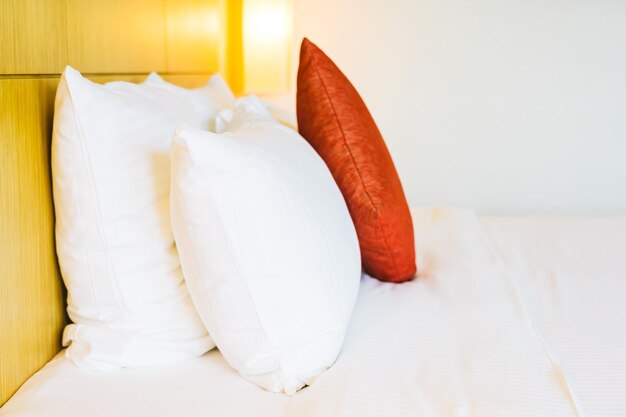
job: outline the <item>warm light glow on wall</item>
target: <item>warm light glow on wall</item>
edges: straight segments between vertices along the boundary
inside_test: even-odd
[[[291,0],[243,0],[243,31],[244,91],[255,93],[271,93],[284,92],[289,89],[290,53],[292,34],[292,7]]]
[[[206,4],[197,4],[191,3],[183,7],[181,6],[173,10],[168,11],[168,16],[167,23],[168,29],[176,30],[180,35],[193,39],[213,39],[220,35],[221,25],[220,20],[221,18],[219,9],[210,3]]]

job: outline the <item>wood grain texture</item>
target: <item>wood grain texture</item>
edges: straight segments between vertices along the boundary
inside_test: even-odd
[[[166,81],[179,86],[187,88],[194,88],[202,86],[208,81],[210,74],[168,74],[166,73],[161,75]],[[101,84],[113,81],[123,81],[137,83],[141,83],[147,78],[148,74],[117,75],[111,74],[106,74],[104,75],[92,75],[85,77],[92,81]]]
[[[68,62],[81,72],[94,73],[137,73],[166,70],[165,43],[165,0],[67,0],[67,8]]]
[[[208,80],[210,78],[210,74],[184,75],[175,74],[171,75],[166,74],[162,76],[168,82],[187,88],[194,88],[203,86]]]
[[[60,73],[67,60],[66,16],[65,0],[1,0],[0,5],[0,74],[37,74]]]
[[[166,48],[167,68],[168,72],[215,72],[218,68],[220,43],[219,39],[222,29],[221,0],[166,0]]]
[[[58,79],[41,79],[0,80],[0,188],[0,334],[0,405],[33,373],[59,351],[61,333],[65,320],[65,303],[62,283],[57,264],[54,242],[54,214],[52,202],[49,155],[54,95]]]
[[[142,74],[119,75],[113,74],[85,75],[85,78],[96,83],[103,84],[108,82],[119,81],[123,81],[135,83],[142,83],[148,76],[147,72]]]

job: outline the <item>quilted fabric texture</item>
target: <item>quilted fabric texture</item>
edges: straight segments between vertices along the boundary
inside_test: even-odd
[[[361,97],[347,78],[332,61],[315,45],[306,38],[302,41],[297,82],[297,115],[299,131],[326,162],[346,201],[357,232],[361,251],[363,269],[370,275],[383,281],[401,282],[411,279],[416,273],[415,253],[412,220],[403,190],[393,162],[381,134]]]

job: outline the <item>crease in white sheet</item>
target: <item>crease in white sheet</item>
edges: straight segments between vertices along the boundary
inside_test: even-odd
[[[349,416],[568,417],[578,416],[567,390],[528,322],[516,293],[493,252],[486,249],[473,212],[447,209],[413,211],[420,274],[415,281],[398,285],[379,282],[366,276],[362,279],[359,295],[342,351],[335,365],[320,376],[314,384],[290,398],[265,392],[237,375],[216,351],[176,365],[98,374],[78,369],[59,356],[28,381],[0,412],[1,417],[149,416],[154,417],[189,417],[234,415],[314,417]]]
[[[483,241],[486,248],[491,252],[503,269],[503,275],[508,279],[510,284],[514,290],[516,298],[523,312],[526,322],[541,345],[548,361],[552,364],[559,379],[571,402],[578,417],[587,417],[587,415],[582,407],[562,365],[556,360],[547,343],[539,331],[533,320],[530,310],[523,296],[518,284],[518,278],[516,272],[507,264],[499,251],[489,239],[476,218],[476,229]]]
[[[567,379],[580,410],[589,416],[608,417],[626,417],[626,215],[607,216],[553,216],[480,218],[481,228],[511,273],[536,329],[550,353],[567,374]]]

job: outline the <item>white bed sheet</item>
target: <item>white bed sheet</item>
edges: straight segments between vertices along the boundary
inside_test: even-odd
[[[68,417],[81,416],[174,416],[178,417],[213,416],[480,416],[626,416],[626,399],[624,313],[626,298],[624,283],[624,258],[615,245],[626,247],[626,218],[574,221],[567,227],[584,229],[584,236],[572,232],[574,244],[561,246],[568,256],[551,248],[550,235],[562,231],[558,224],[551,229],[551,220],[478,218],[470,211],[439,209],[414,211],[420,278],[401,285],[385,284],[364,276],[344,348],[336,364],[311,385],[292,397],[265,392],[237,375],[215,349],[203,357],[168,366],[100,373],[78,369],[60,354],[28,381],[0,411],[1,417],[32,416]],[[594,258],[591,268],[575,268],[584,263],[584,257]],[[569,256],[581,256],[577,264],[567,263]],[[602,240],[608,234],[612,249],[608,250]],[[596,231],[596,221],[605,225],[602,231]],[[541,270],[544,262],[553,266]]]
[[[505,263],[521,293],[532,321],[552,357],[563,369],[582,410],[589,416],[608,417],[626,417],[626,215],[597,217],[553,217],[485,218],[481,220],[482,228],[498,254]]]

